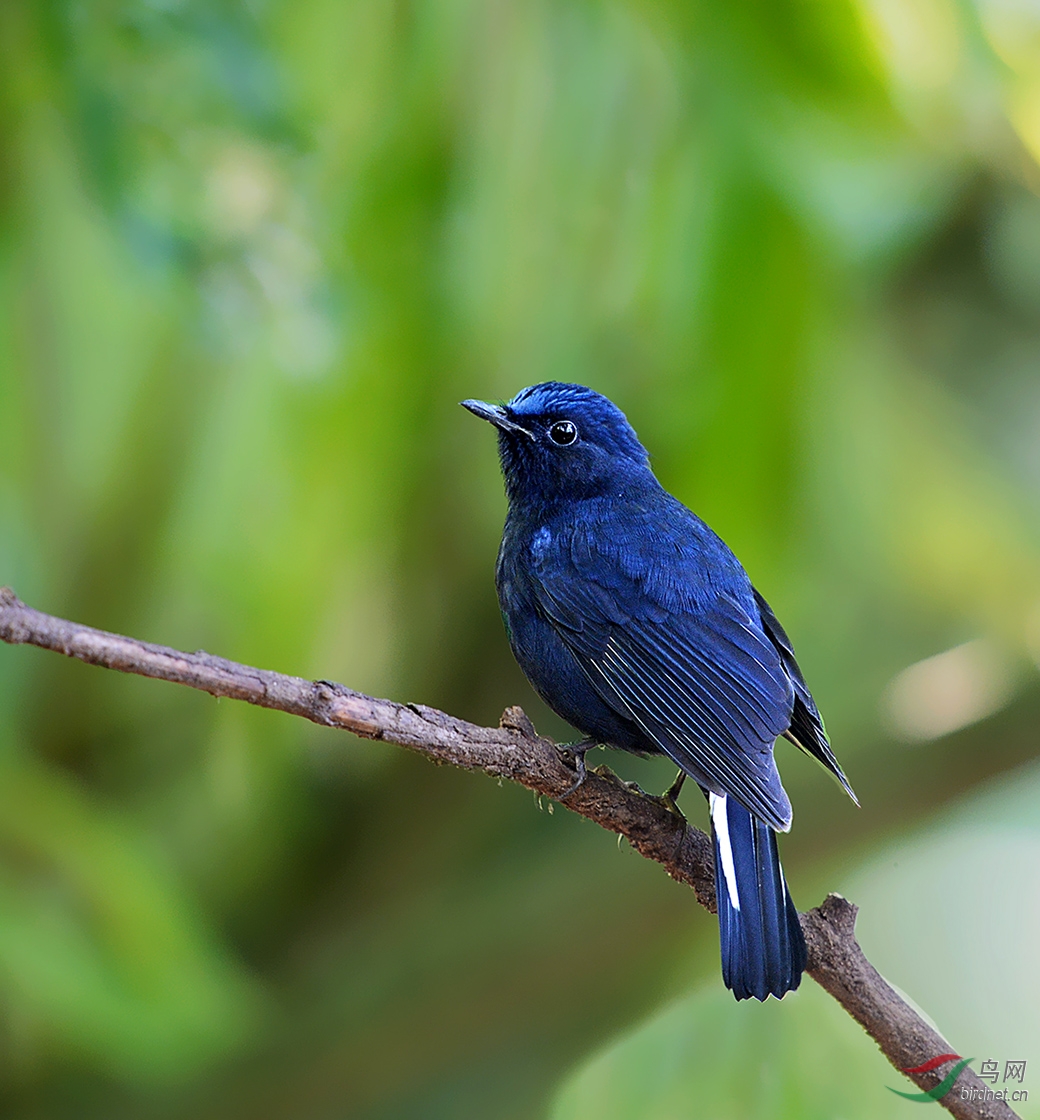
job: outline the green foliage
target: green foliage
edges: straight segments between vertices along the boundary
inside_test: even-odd
[[[0,957],[3,961],[8,1014],[39,1020],[58,1047],[79,1052],[113,1076],[163,1083],[181,1077],[184,1070],[238,1047],[261,1011],[257,996],[240,970],[213,945],[177,884],[144,836],[89,803],[76,788],[51,771],[27,764],[3,766],[0,839],[6,851],[19,855],[5,862],[0,883]]]
[[[456,406],[464,396],[496,397],[548,376],[585,381],[615,397],[633,418],[663,480],[730,540],[790,631],[865,810],[857,815],[806,762],[779,748],[798,818],[784,860],[803,906],[890,835],[986,776],[1032,756],[1040,566],[1036,528],[1040,239],[1031,15],[935,0],[715,4],[655,2],[424,3],[9,0],[0,6],[0,579],[34,605],[110,629],[441,706],[492,723],[507,703],[523,702],[546,732],[568,734],[531,694],[507,655],[491,583],[502,501],[491,438]],[[282,718],[15,648],[0,648],[0,1109],[13,1116],[530,1117],[571,1062],[716,966],[713,922],[653,869],[579,822],[538,812],[527,795]],[[970,638],[986,642],[1012,703],[995,719],[909,750],[877,714],[888,681],[906,665]],[[663,789],[669,769],[622,758],[621,771]]]
[[[906,1105],[886,1091],[886,1084],[905,1084],[875,1047],[864,1039],[861,1030],[820,988],[810,982],[780,1002],[737,1004],[721,985],[713,985],[679,1002],[590,1060],[563,1088],[549,1114],[552,1120],[669,1120],[701,1115],[716,1120],[871,1120],[907,1115]]]

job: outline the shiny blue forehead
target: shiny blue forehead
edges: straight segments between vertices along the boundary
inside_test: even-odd
[[[519,416],[571,414],[572,418],[587,416],[628,426],[627,418],[608,398],[582,385],[551,381],[530,386],[521,390],[506,406]]]
[[[642,462],[647,461],[647,454],[623,412],[606,397],[583,385],[551,381],[534,385],[521,390],[506,406],[517,418],[539,416],[556,419],[569,419],[576,423],[586,437],[603,446]]]

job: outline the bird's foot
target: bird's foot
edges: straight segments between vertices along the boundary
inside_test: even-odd
[[[685,820],[685,817],[678,805],[677,800],[682,789],[687,776],[684,771],[679,771],[674,781],[661,796],[661,800],[668,809]]]
[[[565,791],[557,796],[556,800],[565,801],[584,784],[587,776],[585,757],[587,751],[598,744],[593,739],[584,739],[574,743],[557,745],[558,751],[568,763],[572,760],[577,777],[573,784]]]

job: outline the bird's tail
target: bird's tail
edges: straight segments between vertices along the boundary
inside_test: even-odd
[[[778,855],[776,833],[731,797],[709,794],[714,837],[716,884],[723,980],[738,1000],[754,997],[762,1002],[771,994],[778,998],[798,987],[806,962],[806,947],[798,916],[787,889]]]

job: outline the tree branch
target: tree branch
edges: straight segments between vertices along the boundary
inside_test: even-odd
[[[30,644],[104,667],[178,683],[210,693],[301,716],[319,724],[408,747],[434,760],[512,780],[625,837],[640,854],[661,864],[672,878],[691,887],[702,905],[715,912],[714,863],[711,840],[656,798],[621,780],[604,766],[591,769],[585,782],[568,795],[576,776],[552,741],[538,735],[521,708],[507,708],[497,729],[477,726],[429,707],[374,698],[327,681],[312,681],[243,665],[201,652],[186,653],[83,626],[28,608],[8,588],[0,588],[0,639],[10,644]],[[808,972],[867,1032],[898,1071],[916,1066],[953,1049],[887,983],[866,958],[853,935],[857,908],[837,894],[830,894],[820,906],[800,915],[808,949]],[[990,1088],[967,1067],[940,1102],[952,1115],[967,1120],[1008,1120],[1017,1116],[1003,1100],[984,1100]],[[910,1076],[922,1090],[931,1089],[942,1081],[944,1068]]]

